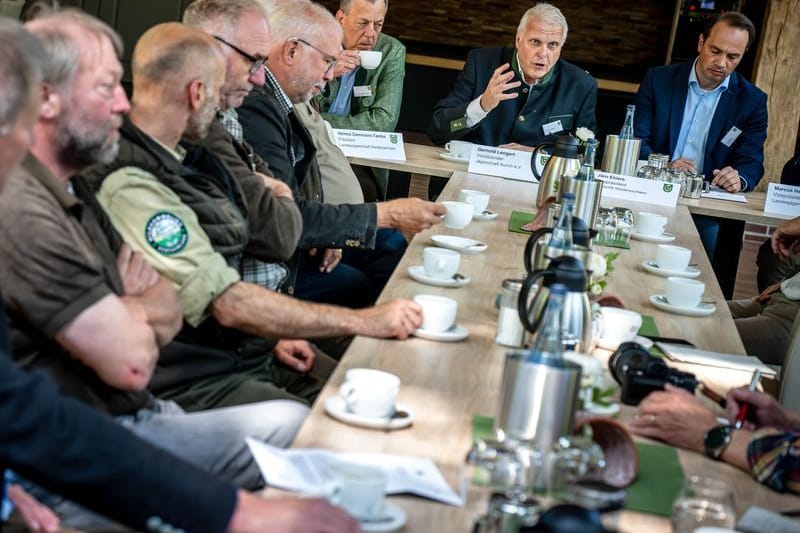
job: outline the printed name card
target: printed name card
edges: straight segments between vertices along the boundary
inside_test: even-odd
[[[335,143],[347,157],[357,157],[369,159],[377,159],[395,161],[406,161],[403,138],[402,133],[390,132],[383,132],[356,130],[333,129]]]
[[[479,145],[475,145],[472,149],[468,168],[469,172],[531,182],[536,182],[531,169],[531,152]]]
[[[791,216],[800,216],[800,187],[797,186],[785,185],[774,183],[769,183],[763,212]]]
[[[595,172],[596,178],[604,182],[602,193],[602,197],[673,207],[677,204],[680,192],[680,185],[672,183],[598,171]]]

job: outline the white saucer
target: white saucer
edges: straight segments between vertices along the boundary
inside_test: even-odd
[[[452,155],[446,152],[439,152],[438,154],[441,159],[452,162],[468,164],[469,162],[469,158],[465,159],[459,158]]]
[[[447,235],[438,235],[431,235],[431,241],[435,244],[442,247],[454,250],[467,255],[481,253],[487,249],[487,244],[477,240],[463,237]]]
[[[608,417],[616,415],[620,410],[620,404],[615,402],[606,406],[598,404],[593,403],[588,405],[584,405],[583,411],[594,415]]]
[[[405,510],[389,501],[385,501],[384,506],[383,517],[377,520],[367,521],[359,521],[362,530],[366,532],[390,532],[395,531],[401,528],[406,524],[407,518]]]
[[[391,430],[404,428],[410,426],[413,422],[415,417],[413,411],[407,407],[400,404],[396,406],[395,414],[390,418],[380,417],[372,417],[360,415],[347,411],[345,401],[341,396],[337,395],[326,399],[324,403],[325,412],[333,418],[351,425],[374,429]]]
[[[498,217],[498,213],[494,211],[488,210],[484,210],[482,213],[473,215],[473,220],[487,221],[496,219]]]
[[[695,307],[681,307],[669,304],[665,299],[664,295],[651,295],[649,299],[652,304],[657,308],[664,311],[687,316],[698,316],[698,317],[711,315],[715,312],[716,308],[715,304],[705,303],[701,303]]]
[[[652,260],[644,260],[641,264],[644,269],[649,272],[664,277],[673,277],[696,278],[701,274],[701,271],[695,267],[689,266],[683,271],[662,268],[658,266],[656,262]]]
[[[469,332],[465,327],[455,324],[449,329],[443,332],[432,332],[419,328],[412,334],[417,337],[429,340],[447,342],[454,342],[462,340],[469,336]]]
[[[615,339],[607,339],[599,338],[595,340],[598,347],[604,349],[614,351],[618,348],[621,342]],[[646,349],[648,349],[653,346],[653,341],[645,337],[639,336],[637,335],[632,342],[636,342],[642,346]]]
[[[448,278],[445,279],[432,277],[425,273],[424,266],[420,265],[408,267],[409,276],[416,281],[426,284],[435,286],[453,288],[461,287],[467,285],[472,279],[468,276],[461,275],[464,277],[458,279]]]
[[[639,233],[634,230],[631,234],[631,238],[645,242],[656,243],[668,243],[674,241],[676,237],[672,234],[665,232],[660,235],[652,235]]]

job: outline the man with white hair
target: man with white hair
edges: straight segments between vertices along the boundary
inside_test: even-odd
[[[560,54],[567,37],[568,28],[566,19],[558,8],[546,3],[538,3],[524,14],[517,29],[515,48],[503,47],[477,49],[470,52],[465,66],[449,95],[436,104],[428,130],[429,137],[438,145],[457,139],[488,145],[530,150],[543,140],[560,134],[573,133],[580,127],[596,130],[595,110],[597,95],[597,82],[585,71],[561,59]]]

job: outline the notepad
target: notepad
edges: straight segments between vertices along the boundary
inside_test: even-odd
[[[777,374],[776,370],[764,364],[757,357],[723,353],[692,348],[685,345],[657,342],[656,344],[669,359],[680,362],[709,366],[750,373],[758,369],[763,377],[775,378]]]

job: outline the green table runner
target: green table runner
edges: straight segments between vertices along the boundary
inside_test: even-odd
[[[669,446],[641,443],[636,443],[639,463],[637,478],[632,485],[628,487],[625,508],[629,510],[664,516],[670,516],[673,502],[683,484],[684,476],[678,457],[676,449]]]

